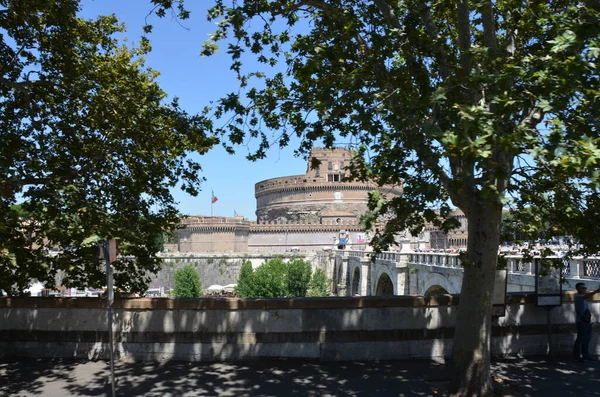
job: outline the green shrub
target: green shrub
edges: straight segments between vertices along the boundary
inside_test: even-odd
[[[177,270],[174,275],[174,296],[178,298],[200,298],[201,284],[197,271],[190,265],[189,265]]]

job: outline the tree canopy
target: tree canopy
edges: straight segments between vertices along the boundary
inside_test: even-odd
[[[190,265],[189,265],[177,270],[174,275],[174,297],[179,298],[199,298],[201,291],[201,282],[197,271]]]
[[[366,218],[367,226],[384,213],[391,217],[386,227],[373,236],[376,247],[391,244],[395,233],[405,230],[417,232],[429,221],[445,229],[454,226],[449,216],[451,204],[463,210],[469,222],[468,248],[463,260],[465,269],[454,343],[454,390],[463,395],[484,395],[492,390],[489,370],[491,325],[491,298],[503,207],[511,206],[529,228],[544,227],[559,234],[569,230],[585,235],[593,227],[591,219],[598,211],[598,128],[600,3],[593,1],[436,0],[432,1],[402,0],[262,0],[228,1],[216,0],[207,15],[219,26],[201,51],[208,56],[223,47],[231,56],[231,68],[238,72],[241,87],[216,103],[215,118],[229,120],[216,128],[229,151],[253,138],[259,147],[247,156],[252,160],[263,158],[269,145],[287,145],[295,135],[301,142],[297,152],[306,154],[316,141],[330,147],[345,141],[359,153],[350,166],[353,178],[374,180],[380,185],[403,184],[404,196],[389,200],[375,192],[371,196],[371,215]],[[247,66],[249,57],[262,64],[256,71]],[[592,251],[598,243],[587,239]],[[167,1],[153,0],[167,6]]]
[[[243,298],[305,297],[310,291],[310,296],[327,296],[327,280],[323,272],[320,273],[317,271],[311,276],[312,271],[310,263],[304,259],[294,258],[286,262],[283,258],[274,258],[266,261],[254,270],[250,262],[244,263],[241,268],[236,290],[237,294]]]
[[[92,236],[118,239],[121,256],[115,264],[115,286],[128,291],[142,291],[148,281],[148,273],[158,270],[159,261],[156,255],[164,232],[177,226],[178,213],[169,189],[180,183],[185,191],[196,195],[201,180],[200,165],[186,155],[192,151],[204,154],[216,141],[206,133],[203,118],[186,114],[174,100],[170,102],[155,80],[158,73],[145,66],[143,56],[149,48],[144,41],[139,47],[126,46],[114,37],[125,30],[114,15],[86,21],[78,17],[79,1],[0,0],[0,8],[0,143],[0,290],[17,295],[35,278],[51,288],[60,274],[62,285],[78,287],[100,287],[105,284],[97,247],[89,243]],[[60,253],[50,255],[51,248]]]
[[[306,295],[308,297],[325,297],[330,296],[331,292],[330,283],[324,270],[320,269],[316,269],[311,278]]]

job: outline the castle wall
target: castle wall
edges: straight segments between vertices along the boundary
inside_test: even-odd
[[[258,183],[256,192],[257,206],[257,218],[259,222],[271,220],[289,220],[319,223],[321,215],[326,212],[337,211],[343,211],[352,214],[358,218],[367,211],[368,192],[374,189],[375,185],[353,183],[349,184],[333,184],[304,182],[297,184],[293,187],[284,186],[261,189]],[[279,184],[285,182],[285,178],[276,178]],[[261,183],[270,183],[270,179]]]
[[[255,269],[266,261],[279,256],[265,254],[254,255],[250,253],[246,255],[234,254],[207,254],[185,255],[169,254],[160,256],[164,262],[159,271],[156,275],[151,275],[150,288],[156,288],[163,287],[167,290],[175,287],[173,278],[176,271],[188,265],[193,267],[198,273],[203,289],[216,284],[221,285],[234,284],[238,282],[240,270],[243,263],[249,261]],[[311,261],[314,256],[308,255],[299,255],[301,257]],[[283,256],[287,258],[292,257],[292,255]]]
[[[191,217],[184,219],[185,228],[178,230],[179,252],[246,252],[250,227],[250,222],[240,217],[233,218],[219,217]]]
[[[367,211],[368,192],[378,188],[373,182],[345,181],[348,175],[348,170],[353,154],[350,150],[340,148],[332,150],[320,148],[313,148],[310,158],[318,159],[321,163],[317,168],[311,169],[311,161],[308,162],[306,174],[273,178],[258,182],[255,186],[255,195],[257,202],[257,209],[256,213],[258,222],[271,221],[302,221],[316,223],[320,223],[321,217],[328,212],[337,211],[345,212],[357,219]],[[402,186],[388,186],[379,189],[389,196],[396,196],[402,193]]]
[[[330,231],[317,232],[305,231],[291,231],[260,233],[252,233],[249,238],[248,247],[248,252],[278,253],[289,252],[296,250],[303,252],[319,251],[323,249],[337,248],[339,231]],[[348,249],[366,249],[366,233],[359,231],[348,232],[350,242],[347,246]]]

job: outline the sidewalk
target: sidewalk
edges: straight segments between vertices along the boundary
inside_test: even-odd
[[[289,360],[262,360],[231,363],[194,363],[176,362],[116,363],[117,395],[122,396],[286,396],[443,396],[449,382],[449,373],[444,363],[426,360],[371,362],[328,362]],[[108,367],[107,362],[88,362],[61,360],[26,360],[13,362],[0,362],[0,396],[108,396]],[[492,365],[499,396],[600,396],[600,361],[580,364],[564,359],[548,361],[544,358],[496,360]]]

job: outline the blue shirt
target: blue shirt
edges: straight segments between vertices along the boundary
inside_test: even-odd
[[[586,299],[584,299],[584,294],[577,293],[574,298],[576,315],[576,322],[590,322],[588,321],[584,321],[584,315],[586,311],[589,312],[589,308],[588,303]]]

